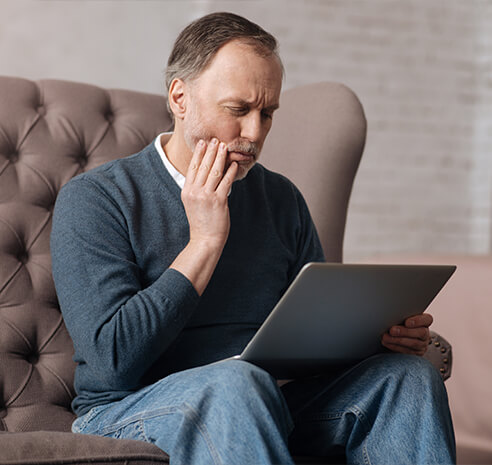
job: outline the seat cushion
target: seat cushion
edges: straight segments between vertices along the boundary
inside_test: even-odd
[[[53,432],[42,431],[14,433],[4,432],[0,433],[0,465],[25,465],[69,464],[73,465],[84,464],[96,465],[101,464],[142,465],[160,463],[169,463],[169,456],[152,444],[140,441],[114,439],[89,435],[60,432]]]

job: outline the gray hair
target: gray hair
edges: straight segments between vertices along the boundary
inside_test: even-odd
[[[202,17],[189,24],[179,35],[176,40],[172,51],[169,57],[165,74],[165,84],[168,91],[173,80],[177,78],[184,80],[191,80],[196,78],[210,63],[220,48],[227,43],[233,40],[239,40],[252,46],[258,55],[267,57],[273,55],[278,59],[283,75],[284,69],[278,51],[278,44],[276,38],[256,24],[236,14],[225,12],[217,12]]]

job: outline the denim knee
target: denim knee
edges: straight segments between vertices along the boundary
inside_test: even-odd
[[[282,393],[275,379],[266,371],[248,362],[237,360],[229,360],[208,366],[211,384],[207,390],[212,391],[214,396],[222,402],[226,400],[230,407],[243,410],[244,415],[255,415],[258,405],[264,405],[274,417],[287,419],[288,426],[292,426],[289,409]]]
[[[215,389],[222,391],[223,394],[232,395],[242,398],[250,396],[255,391],[262,394],[262,398],[266,396],[275,399],[281,399],[282,396],[275,379],[267,372],[251,363],[239,360],[229,360],[225,362],[221,362],[209,367],[211,369],[210,374]]]
[[[370,365],[369,370],[374,370],[373,374],[374,379],[378,379],[387,387],[392,386],[401,394],[405,393],[406,400],[417,403],[423,401],[424,394],[428,394],[428,398],[438,398],[445,403],[447,402],[447,393],[442,379],[436,368],[427,360],[416,355],[398,354],[393,353],[380,355],[368,360]]]
[[[432,363],[422,357],[413,355],[390,353],[374,357],[382,366],[382,368],[387,374],[401,377],[418,378],[425,383],[442,385],[442,378]]]
[[[176,421],[176,438],[173,444],[189,443],[189,438],[198,438],[195,442],[206,444],[211,456],[222,456],[222,463],[267,463],[265,457],[275,457],[277,463],[290,463],[286,444],[288,435],[293,430],[293,424],[286,402],[273,377],[263,370],[247,362],[235,360],[226,360],[201,367],[194,370],[194,384],[180,400],[177,406],[178,415]],[[170,448],[172,456],[177,454],[183,457],[180,463],[198,463],[198,448],[185,453],[176,446]],[[156,439],[156,445],[163,444],[164,451],[169,441],[163,436]],[[155,430],[161,427],[157,424]]]

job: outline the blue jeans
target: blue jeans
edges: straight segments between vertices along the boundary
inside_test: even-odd
[[[342,372],[298,380],[280,387],[268,373],[247,362],[233,360],[223,361],[173,374],[119,401],[96,407],[75,421],[72,428],[74,432],[149,441],[170,454],[171,464],[293,464],[292,455],[328,456],[341,448],[346,454],[348,463],[375,464],[455,464],[455,441],[445,388],[439,374],[429,362],[416,356],[386,354],[372,357]]]

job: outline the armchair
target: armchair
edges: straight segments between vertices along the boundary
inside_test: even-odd
[[[54,80],[31,81],[12,77],[0,77],[0,464],[41,463],[122,463],[129,464],[168,463],[168,456],[152,444],[80,435],[71,433],[74,364],[72,343],[64,325],[58,305],[51,273],[49,242],[52,211],[58,191],[71,177],[111,160],[137,152],[146,145],[161,131],[171,129],[172,122],[167,112],[165,97],[124,90],[107,90],[92,85]],[[283,92],[280,109],[262,156],[264,164],[289,176],[304,193],[319,231],[327,261],[341,261],[347,207],[353,181],[364,146],[366,126],[362,107],[353,93],[341,84],[321,83]]]

